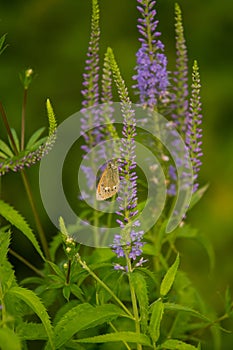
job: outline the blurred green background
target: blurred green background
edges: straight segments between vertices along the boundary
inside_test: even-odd
[[[181,245],[182,257],[182,268],[187,272],[206,300],[221,311],[223,307],[222,295],[229,284],[233,290],[233,159],[233,119],[232,115],[233,97],[233,0],[179,0],[183,13],[190,66],[195,58],[199,61],[202,84],[204,150],[203,165],[200,175],[200,183],[210,183],[208,191],[203,199],[188,216],[188,220],[202,232],[212,242],[216,255],[216,265],[213,273],[209,272],[208,258],[202,247],[191,241],[187,241]],[[72,114],[80,109],[82,77],[90,30],[91,0],[0,0],[0,34],[7,33],[8,48],[0,58],[0,98],[6,110],[10,123],[16,130],[20,131],[22,93],[22,89],[18,73],[31,66],[37,75],[30,89],[27,111],[27,137],[38,128],[47,124],[45,105],[46,98],[50,97],[59,123]],[[101,16],[101,52],[102,58],[107,46],[112,46],[127,84],[131,88],[135,62],[135,54],[138,47],[136,24],[137,15],[136,0],[100,0]],[[168,58],[170,71],[174,68],[175,51],[174,44],[174,0],[159,0],[157,4],[158,17],[160,21],[159,25]],[[34,223],[19,174],[9,174],[2,179],[1,188],[1,196],[25,215],[34,228]],[[56,231],[44,212],[40,197],[38,182],[38,164],[27,171],[35,193],[37,203],[49,237]],[[29,243],[19,235],[13,238],[14,249],[31,259],[33,258]],[[223,349],[228,349],[233,340],[232,335],[224,335]],[[1,120],[0,123],[1,138],[6,139],[6,134]],[[21,264],[15,261],[17,267],[16,271],[21,277]],[[226,321],[225,326],[229,328],[233,325]]]

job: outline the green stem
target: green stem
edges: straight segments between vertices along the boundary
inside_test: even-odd
[[[8,122],[6,114],[3,107],[2,103],[0,101],[0,112],[2,116],[3,121],[7,131],[7,133],[11,141],[12,145],[13,148],[16,155],[18,154],[18,150],[12,134],[9,123]]]
[[[9,249],[9,253],[15,257],[22,262],[28,267],[32,270],[38,275],[43,278],[45,277],[43,273],[39,270],[23,257],[14,251],[15,250]]]
[[[47,260],[51,260],[47,242],[45,234],[40,221],[39,216],[37,212],[31,189],[30,186],[27,176],[24,170],[21,170],[21,174],[28,198],[31,206],[35,221],[38,232],[43,249]]]
[[[77,260],[80,265],[104,288],[114,299],[122,308],[128,315],[131,319],[134,319],[133,315],[131,313],[121,301],[107,285],[101,280],[99,278],[87,265],[86,262],[82,261],[80,256],[81,255],[77,254]]]
[[[127,254],[126,253],[126,258],[128,270],[128,274],[129,284],[131,296],[132,305],[134,318],[135,320],[135,329],[136,333],[140,335],[140,325],[139,314],[138,309],[136,296],[135,289],[132,283],[131,282],[132,267],[131,262]],[[142,346],[141,344],[137,344],[137,350],[142,350]]]
[[[69,285],[70,281],[71,267],[71,259],[69,259],[68,262],[68,267],[66,277],[66,284]]]
[[[25,89],[24,88],[23,102],[22,106],[22,110],[21,127],[21,150],[25,149],[24,148],[25,136],[25,119],[26,111],[27,95],[27,91],[29,90]]]

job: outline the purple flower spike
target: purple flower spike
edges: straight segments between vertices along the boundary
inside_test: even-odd
[[[157,38],[162,34],[157,31],[158,20],[155,20],[156,12],[154,8],[156,2],[149,0],[138,0],[139,6],[137,7],[142,17],[138,19],[138,30],[142,37],[138,40],[142,43],[136,55],[137,59],[137,64],[136,68],[137,74],[132,78],[138,82],[133,88],[137,89],[140,97],[140,102],[150,108],[154,108],[158,103],[158,100],[162,100],[166,97],[168,85],[169,85],[167,67],[167,59],[164,53],[164,44]]]

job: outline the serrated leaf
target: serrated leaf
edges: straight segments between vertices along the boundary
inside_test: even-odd
[[[179,254],[178,254],[175,261],[171,267],[169,268],[164,277],[161,283],[160,290],[160,292],[161,296],[165,296],[170,290],[173,284],[177,271],[179,264]]]
[[[56,348],[59,348],[72,338],[72,336],[81,330],[84,330],[110,321],[120,316],[124,316],[124,314],[120,308],[114,305],[110,305],[110,304],[94,307],[87,303],[85,303],[75,307],[67,312],[60,320],[55,327],[54,331],[55,333],[55,342]]]
[[[5,261],[8,251],[10,243],[10,233],[9,231],[7,232],[0,232],[0,262],[3,263]]]
[[[144,334],[146,332],[148,325],[148,310],[149,306],[148,293],[146,281],[144,277],[140,273],[136,272],[135,272],[130,275],[130,281],[131,281],[133,286],[134,286],[135,291],[139,306],[140,312],[140,318],[141,330]]]
[[[193,350],[197,349],[196,347],[190,344],[185,343],[179,340],[174,339],[171,339],[167,340],[158,347],[158,349],[178,350]]]
[[[40,299],[33,291],[20,287],[17,286],[10,289],[8,293],[12,294],[13,295],[26,303],[36,314],[39,317],[43,324],[49,340],[50,345],[52,349],[55,349],[54,344],[53,336],[54,336],[52,328],[49,317],[44,305],[42,303]]]
[[[4,141],[0,140],[0,150],[9,157],[13,157],[14,155],[10,148]]]
[[[209,186],[209,184],[206,184],[206,185],[202,187],[195,192],[194,193],[192,196],[189,206],[188,210],[192,209],[199,201],[203,196],[207,190]]]
[[[92,337],[81,339],[76,340],[73,342],[86,343],[98,343],[117,342],[122,341],[126,342],[139,344],[151,347],[152,348],[150,341],[150,339],[144,334],[140,334],[132,332],[118,332],[116,333],[111,333]]]
[[[45,127],[41,127],[41,128],[37,130],[32,134],[27,143],[26,148],[26,149],[30,149],[40,137],[45,130]]]
[[[17,334],[19,335],[21,340],[47,340],[48,337],[44,327],[43,324],[39,323],[30,323],[22,322],[24,323],[20,323],[18,327],[16,329]]]
[[[152,304],[151,309],[152,307],[152,312],[150,321],[149,326],[149,333],[154,343],[159,339],[160,333],[160,327],[163,315],[164,309],[164,305],[161,299],[158,300]]]
[[[6,327],[4,328],[0,328],[0,346],[1,350],[21,350],[21,345],[19,337],[10,329]]]
[[[33,232],[21,214],[8,204],[1,200],[0,201],[0,215],[2,216],[8,221],[22,232],[30,241],[43,260],[45,260],[44,256],[39,245],[37,240]]]

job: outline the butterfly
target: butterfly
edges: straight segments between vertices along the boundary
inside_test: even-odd
[[[112,197],[114,195],[118,192],[120,180],[119,179],[119,173],[117,165],[114,162],[110,161],[103,172],[99,181],[96,192],[96,199],[99,200],[105,200]]]

